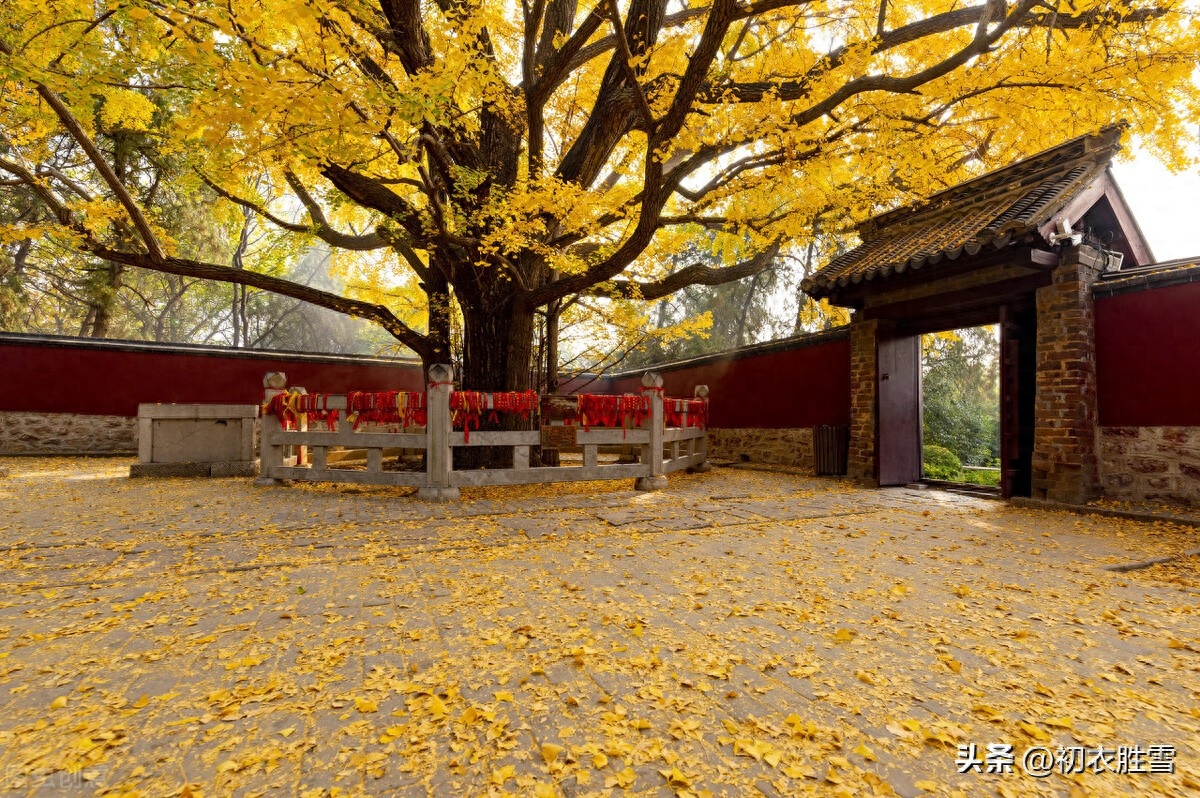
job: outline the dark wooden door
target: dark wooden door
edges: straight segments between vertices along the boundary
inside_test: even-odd
[[[1001,475],[1000,484],[1002,498],[1009,498],[1015,495],[1020,465],[1020,436],[1021,418],[1019,398],[1020,394],[1020,340],[1018,326],[1007,318],[1007,314],[1002,312],[1002,320],[1000,326],[1000,459]]]
[[[1031,495],[1032,455],[1034,439],[1034,413],[1036,366],[1036,319],[1032,313],[1013,313],[1008,307],[1002,307],[1000,318],[1000,443],[1001,493],[1004,498]]]
[[[920,481],[922,474],[921,372],[920,367],[921,348],[919,335],[883,338],[878,343],[879,390],[878,399],[879,481],[880,485],[896,485]]]

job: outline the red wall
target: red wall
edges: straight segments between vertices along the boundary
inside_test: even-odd
[[[418,364],[371,359],[337,358],[279,353],[236,353],[231,350],[201,353],[195,348],[175,348],[102,344],[32,339],[27,342],[14,342],[14,335],[0,340],[0,411],[11,411],[136,416],[138,403],[229,403],[252,404],[261,402],[263,374],[268,371],[285,371],[289,385],[305,387],[313,392],[340,393],[350,390],[420,390],[423,384]]]
[[[744,354],[738,358],[704,358],[696,365],[661,369],[667,397],[692,397],[695,385],[706,384],[710,390],[710,426],[717,428],[796,428],[827,424],[848,424],[850,407],[850,346],[847,338],[839,337],[835,340],[754,354]],[[641,386],[640,375],[608,380],[603,392],[636,392]]]
[[[1189,283],[1098,298],[1095,304],[1099,418],[1102,426],[1200,426],[1200,283]]]
[[[264,371],[285,371],[289,384],[322,393],[342,393],[352,390],[420,390],[423,384],[417,364],[379,359],[245,352],[110,342],[96,342],[6,335],[0,338],[0,411],[136,416],[138,403],[258,403]],[[849,423],[849,341],[839,333],[814,341],[783,341],[743,353],[737,360],[727,355],[698,358],[694,363],[661,369],[669,396],[692,397],[695,384],[708,384],[712,427],[786,428]],[[586,393],[634,392],[641,386],[640,375],[598,379],[581,388]]]

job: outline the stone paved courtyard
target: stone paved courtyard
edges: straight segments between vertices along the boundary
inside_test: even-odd
[[[430,506],[393,489],[308,486],[255,489],[249,480],[129,480],[126,460],[6,459],[11,476],[0,481],[0,706],[0,787],[3,795],[682,795],[1196,795],[1200,790],[1200,578],[1196,555],[1122,574],[1107,567],[1190,551],[1199,546],[1195,529],[1023,509],[931,491],[857,489],[843,482],[745,470],[674,476],[664,493],[636,494],[627,483],[464,491],[463,503]],[[1035,778],[1020,767],[1029,747],[1109,749],[1110,756],[1081,773]],[[1016,761],[1012,774],[958,773],[959,745],[1012,744]],[[1119,773],[1115,750],[1174,745],[1174,757],[1157,748],[1153,766],[1174,773]]]

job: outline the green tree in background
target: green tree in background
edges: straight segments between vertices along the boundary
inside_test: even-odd
[[[999,405],[999,389],[997,328],[991,325],[923,336],[923,432],[925,445],[943,447],[957,456],[965,466],[990,466],[999,458],[1000,441],[998,411]]]

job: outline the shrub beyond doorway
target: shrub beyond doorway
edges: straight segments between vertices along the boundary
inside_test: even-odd
[[[1000,446],[999,403],[998,328],[991,326],[964,329],[922,336],[923,398],[923,430],[925,477],[932,479],[986,485],[998,485],[999,472],[973,470],[998,467]]]

